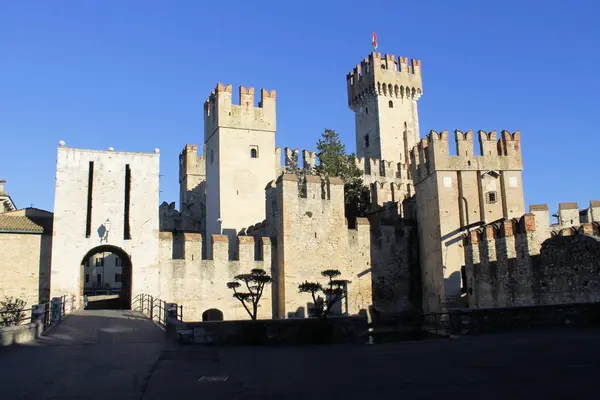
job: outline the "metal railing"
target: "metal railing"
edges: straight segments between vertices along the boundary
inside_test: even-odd
[[[61,299],[55,301],[58,307],[53,314],[52,301],[41,303],[33,306],[29,308],[25,308],[12,311],[0,311],[0,328],[14,326],[19,326],[34,322],[41,322],[45,329],[54,323],[61,321],[67,314],[76,310],[76,295],[64,295],[53,299]]]
[[[174,303],[170,303],[148,294],[142,293],[135,296],[132,302],[132,309],[139,311],[147,315],[152,320],[166,327],[168,318],[173,318],[179,321],[183,322],[183,305],[178,305]]]

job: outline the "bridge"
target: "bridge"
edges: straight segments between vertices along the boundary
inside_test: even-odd
[[[550,330],[508,333],[450,339],[370,345],[298,346],[223,346],[179,345],[164,331],[165,308],[159,304],[150,316],[149,310],[75,310],[35,340],[0,348],[0,398],[9,400],[90,399],[288,399],[372,398],[374,393],[380,398],[455,398],[485,395],[486,399],[574,398],[597,399],[595,380],[600,372],[600,330],[596,328],[572,330]]]

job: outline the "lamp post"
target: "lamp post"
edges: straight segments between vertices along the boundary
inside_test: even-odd
[[[106,243],[108,239],[108,235],[110,231],[111,227],[111,222],[107,217],[107,219],[104,224],[105,232],[104,236],[104,240]]]

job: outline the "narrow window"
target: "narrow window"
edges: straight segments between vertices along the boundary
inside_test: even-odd
[[[497,196],[497,192],[495,191],[491,191],[486,193],[486,202],[489,204],[493,204],[497,202],[498,201]]]
[[[91,234],[92,212],[92,208],[93,178],[94,162],[90,160],[89,164],[88,177],[88,190],[87,203],[86,226],[86,238],[90,238]]]
[[[89,274],[85,274],[85,283],[89,283],[89,278],[90,278]]]
[[[121,283],[122,281],[122,275],[120,274],[115,274],[115,283]]]
[[[250,151],[250,157],[253,158],[258,158],[258,156],[257,149],[253,148]]]
[[[101,274],[97,274],[97,286],[101,286],[102,279],[102,275]]]
[[[121,259],[118,257],[116,257],[115,260],[115,266],[121,266]]]
[[[366,107],[365,110],[365,114],[368,114],[368,107]]]
[[[389,108],[393,108],[393,102],[391,99],[388,104],[389,106]]]
[[[130,165],[126,163],[125,174],[125,190],[124,213],[124,239],[127,240],[131,239],[130,224],[130,202],[131,180],[131,174]]]
[[[369,146],[369,136],[367,135],[364,136],[365,147],[368,148]]]

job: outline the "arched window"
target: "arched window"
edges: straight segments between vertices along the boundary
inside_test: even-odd
[[[391,99],[388,104],[389,104],[389,108],[393,108],[393,102]]]
[[[258,157],[257,150],[258,149],[252,148],[250,151],[250,157],[252,158],[256,158]]]

